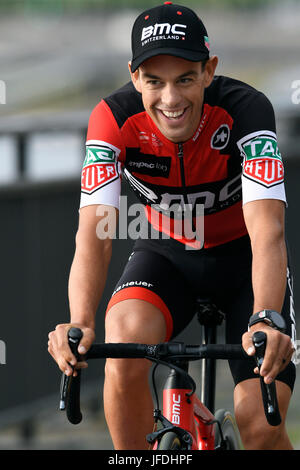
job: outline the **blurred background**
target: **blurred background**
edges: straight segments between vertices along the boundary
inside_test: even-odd
[[[91,111],[101,98],[128,80],[127,62],[130,58],[130,31],[134,19],[143,9],[160,4],[157,0],[0,0],[0,260],[1,311],[0,334],[2,356],[0,360],[0,449],[112,449],[111,443],[103,417],[102,402],[103,363],[92,363],[83,375],[82,405],[85,419],[79,426],[68,424],[64,413],[58,412],[60,373],[47,351],[48,334],[58,323],[69,322],[67,292],[68,276],[74,252],[74,239],[77,227],[81,168],[84,156],[85,133]],[[300,168],[300,0],[181,0],[181,4],[194,8],[206,24],[211,43],[211,52],[219,56],[218,74],[229,75],[247,82],[265,93],[273,103],[277,120],[279,146],[285,161],[287,194],[289,203],[287,214],[287,229],[295,278],[295,302],[296,316],[299,323],[300,260],[298,211]],[[103,341],[103,316],[108,299],[130,252],[131,241],[116,241],[107,286],[98,312],[97,341]],[[218,364],[217,408],[226,407],[232,410],[232,382],[226,363]],[[288,430],[295,448],[300,450],[300,390],[298,377],[288,416]],[[191,342],[199,342],[199,328],[193,324],[180,337]],[[200,378],[199,368],[193,367]]]

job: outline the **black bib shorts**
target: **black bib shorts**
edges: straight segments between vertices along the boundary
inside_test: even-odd
[[[121,278],[117,284],[107,308],[107,313],[111,306],[125,299],[136,298],[150,302],[159,308],[165,317],[167,328],[166,342],[174,339],[191,321],[195,314],[195,302],[197,298],[208,298],[225,313],[225,332],[226,342],[234,344],[241,343],[242,336],[247,330],[249,317],[252,313],[253,303],[253,295],[251,273],[252,255],[249,237],[245,236],[232,242],[209,249],[201,250],[186,250],[184,246],[174,240],[140,240],[136,241],[133,252],[130,256]],[[287,332],[295,342],[296,339],[295,318],[293,306],[292,277],[288,268],[286,293],[282,313],[287,325]],[[230,360],[229,365],[235,384],[251,378],[257,378],[253,371],[252,361]],[[281,380],[293,390],[296,373],[295,364],[291,361],[282,373],[278,375],[277,380]]]

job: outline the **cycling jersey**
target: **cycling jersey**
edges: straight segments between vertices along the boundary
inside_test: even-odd
[[[196,206],[201,203],[204,208],[204,249],[230,242],[247,234],[242,211],[242,204],[259,199],[278,199],[285,202],[284,173],[282,160],[277,143],[275,120],[272,106],[266,96],[245,83],[227,77],[216,76],[205,92],[201,119],[196,132],[189,140],[181,144],[171,142],[161,133],[143,107],[141,94],[137,92],[131,82],[101,101],[92,112],[89,122],[86,145],[87,152],[82,171],[82,189],[80,207],[95,204],[105,204],[119,208],[119,200],[122,174],[144,206],[149,223],[159,232],[163,232],[185,244],[195,243],[185,236],[178,237],[178,208],[189,207],[192,212],[191,224],[195,227],[197,219]],[[194,247],[200,247],[197,239]],[[171,210],[176,203],[177,211]]]

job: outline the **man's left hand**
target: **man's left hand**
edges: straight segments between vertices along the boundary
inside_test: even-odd
[[[260,370],[260,375],[264,377],[264,381],[267,385],[274,381],[278,374],[287,366],[291,359],[294,351],[290,336],[286,335],[262,322],[252,326],[248,332],[244,333],[242,340],[242,346],[249,356],[254,356],[255,350],[252,340],[252,336],[255,331],[264,331],[267,336],[267,342],[264,360]],[[257,375],[259,372],[257,366],[254,371]]]

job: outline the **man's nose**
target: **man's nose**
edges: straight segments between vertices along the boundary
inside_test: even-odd
[[[166,84],[162,92],[161,101],[162,99],[162,104],[170,108],[174,108],[175,107],[179,104],[181,100],[181,96],[176,86],[175,86],[171,84]]]

